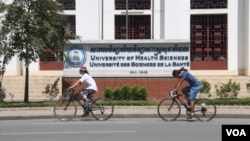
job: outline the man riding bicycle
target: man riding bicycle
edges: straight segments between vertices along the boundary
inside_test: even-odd
[[[189,86],[184,87],[182,90],[182,92],[185,96],[185,101],[187,98],[189,103],[190,101],[191,113],[188,118],[191,119],[195,116],[194,111],[194,100],[198,92],[200,91],[201,87],[200,83],[199,82],[192,74],[187,71],[188,70],[183,68],[185,67],[183,67],[178,70],[173,70],[172,74],[174,77],[179,79],[179,82],[178,80],[177,84],[173,90],[173,91],[177,91],[177,90],[180,86],[183,83],[181,82],[187,81],[189,84]],[[190,94],[188,98],[188,93]]]
[[[84,83],[87,83],[88,85],[86,89],[87,89],[87,105],[82,105],[84,109],[84,115],[83,113],[82,117],[90,115],[89,114],[88,107],[93,101],[93,94],[99,91],[98,90],[98,89],[95,81],[91,75],[89,75],[89,73],[87,69],[87,67],[84,66],[80,67],[79,72],[81,75],[82,73],[82,77],[70,87],[69,88],[69,89],[73,89],[75,87],[80,85]]]

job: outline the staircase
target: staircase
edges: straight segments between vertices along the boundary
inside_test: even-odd
[[[60,91],[62,86],[61,76],[31,76],[29,78],[29,101],[44,100],[46,100],[47,99],[45,95],[41,92],[45,91],[45,87],[49,84],[53,84],[56,80],[59,77],[60,79],[58,83],[58,87]],[[4,76],[2,84],[6,91],[6,98],[3,100],[6,101],[22,101],[24,100],[25,76]]]

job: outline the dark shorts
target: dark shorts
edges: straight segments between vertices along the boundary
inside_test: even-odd
[[[93,94],[97,93],[96,92],[95,90],[91,89],[87,89],[88,93],[87,97],[92,103],[93,99]]]

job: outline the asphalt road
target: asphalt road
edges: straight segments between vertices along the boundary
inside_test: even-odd
[[[3,141],[73,141],[81,140],[88,141],[156,141],[161,141],[165,140],[172,141],[221,141],[221,134],[222,125],[233,124],[239,124],[250,125],[250,119],[246,119],[242,118],[239,119],[235,118],[216,118],[211,121],[207,122],[202,122],[194,120],[188,121],[185,119],[180,119],[176,121],[172,122],[168,122],[164,121],[159,118],[111,118],[110,120],[104,121],[98,121],[91,119],[77,119],[73,121],[69,121],[65,122],[54,119],[40,119],[18,120],[0,120],[0,140]]]

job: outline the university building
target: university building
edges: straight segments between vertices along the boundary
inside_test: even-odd
[[[214,85],[218,85],[222,83],[226,83],[231,79],[241,85],[241,90],[238,97],[249,97],[250,93],[246,87],[246,83],[250,82],[250,52],[249,48],[250,44],[250,15],[249,9],[250,5],[249,0],[60,0],[64,6],[64,14],[67,18],[67,24],[75,34],[82,38],[79,40],[72,40],[65,48],[66,57],[64,62],[58,62],[54,61],[53,54],[48,54],[49,63],[44,63],[44,58],[40,58],[39,62],[32,63],[30,67],[30,99],[43,99],[42,92],[47,84],[52,83],[59,77],[60,79],[59,88],[63,90],[79,79],[79,67],[83,65],[87,67],[91,75],[96,79],[99,89],[97,96],[102,95],[105,88],[116,88],[127,84],[132,85],[145,86],[149,91],[148,99],[161,99],[167,95],[167,91],[172,90],[177,80],[172,78],[172,70],[182,67],[186,68],[200,80],[204,79],[211,83],[212,91],[213,95],[216,95]],[[14,100],[23,99],[25,70],[22,63],[17,58],[13,58],[8,66],[3,80],[3,84],[7,91],[7,99],[13,98]]]

